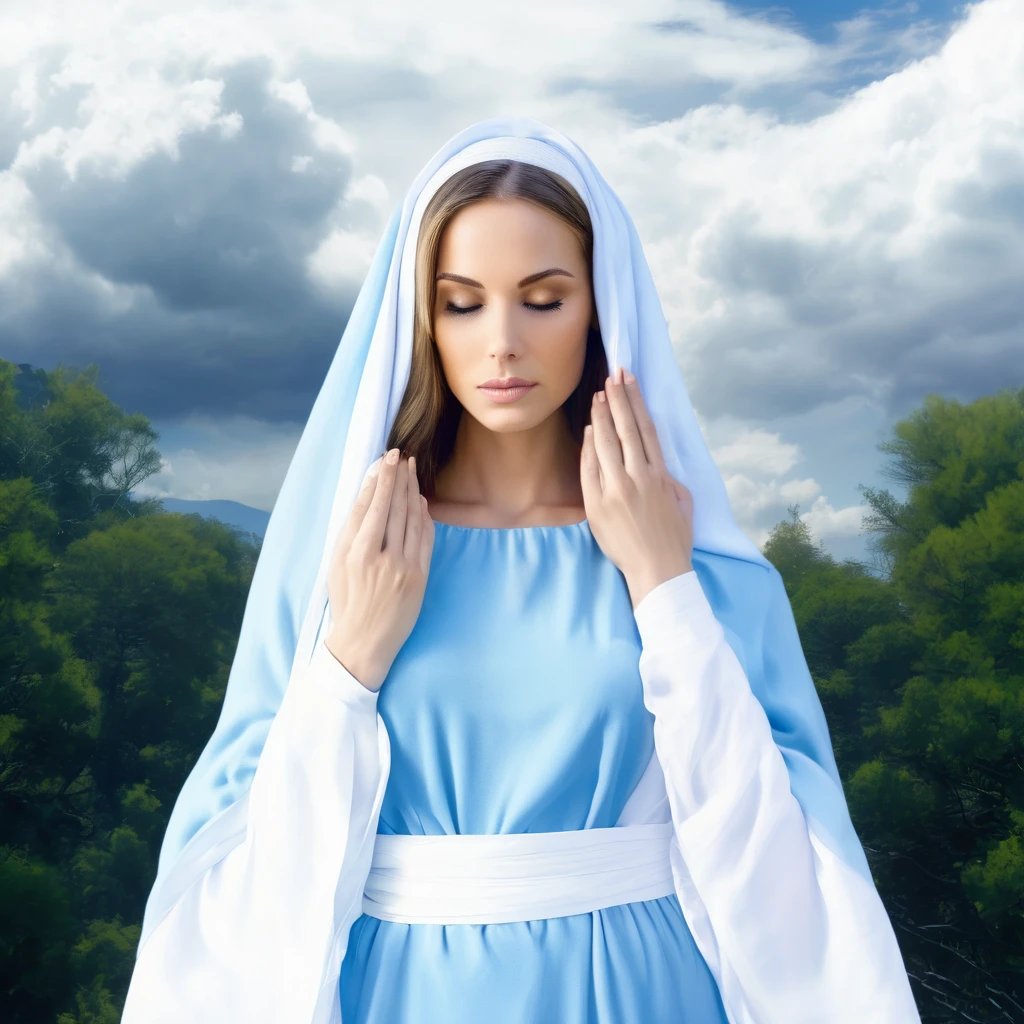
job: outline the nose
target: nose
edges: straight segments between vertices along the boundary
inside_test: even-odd
[[[519,328],[515,322],[514,309],[505,309],[498,307],[494,316],[494,321],[489,327],[488,356],[500,363],[507,359],[514,359],[520,357],[522,350],[522,342]]]

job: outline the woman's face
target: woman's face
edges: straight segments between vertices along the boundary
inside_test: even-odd
[[[451,219],[441,237],[437,263],[436,303],[433,312],[434,335],[448,385],[465,410],[485,427],[501,433],[532,428],[557,411],[576,388],[584,366],[588,327],[594,318],[588,268],[576,235],[560,217],[535,204],[521,200],[484,200],[463,208]],[[491,380],[521,377],[533,386],[491,391],[482,386]]]

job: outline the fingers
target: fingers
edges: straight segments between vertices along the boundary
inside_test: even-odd
[[[594,507],[594,499],[599,499],[602,492],[599,465],[593,438],[593,425],[586,425],[584,432],[583,443],[581,449],[580,476],[585,506]]]
[[[423,529],[424,509],[425,500],[420,493],[419,489],[415,458],[411,456],[408,461],[408,476],[407,487],[408,495],[407,514],[404,544],[404,556],[408,562],[418,561]]]
[[[423,523],[419,552],[420,566],[421,570],[424,574],[428,574],[431,561],[434,538],[434,522],[429,512],[425,498],[421,498],[423,509],[422,517]]]
[[[427,500],[422,494],[419,499],[422,505],[422,530],[420,538],[419,556],[421,570],[424,574],[428,573],[431,560],[434,537],[434,521],[430,515]]]
[[[359,491],[354,501],[349,515],[340,531],[338,545],[348,546],[362,525],[366,513],[371,503],[379,476],[382,458],[374,461],[366,471]]]
[[[384,549],[404,553],[405,536],[407,523],[407,513],[409,505],[409,462],[400,455],[395,469],[393,490],[384,537]]]
[[[623,381],[623,372],[621,366],[613,377],[608,378],[605,389],[607,400],[605,406],[610,412],[621,449],[624,468],[629,475],[636,479],[640,471],[648,469],[648,461],[635,417]]]
[[[656,428],[642,395],[637,379],[633,377],[632,381],[625,381],[623,389],[634,419],[642,444],[647,463],[652,469],[661,470],[666,468]]]
[[[362,542],[366,543],[371,551],[382,551],[385,538],[385,529],[388,521],[398,468],[398,449],[391,449],[381,461],[376,486],[368,509],[358,532],[358,536]]]
[[[606,401],[601,401],[602,392],[598,392],[593,396],[591,417],[593,441],[599,463],[602,480],[606,487],[614,483],[620,483],[626,475],[620,443],[615,423]]]

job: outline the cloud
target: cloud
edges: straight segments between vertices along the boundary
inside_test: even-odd
[[[270,512],[299,439],[301,428],[294,425],[290,430],[247,416],[214,417],[195,415],[178,421],[167,435],[161,437],[159,446],[162,453],[161,470],[134,489],[135,497],[173,497],[185,499],[227,499]]]
[[[808,524],[813,537],[825,540],[841,536],[857,536],[861,531],[863,518],[870,510],[869,506],[857,505],[835,510],[824,495],[818,495],[808,511],[800,515],[801,520]]]
[[[1024,17],[1016,0],[990,0],[967,6],[952,24],[885,7],[839,23],[831,40],[811,38],[776,10],[752,13],[714,0],[523,4],[486,11],[465,0],[436,5],[224,4],[10,2],[0,14],[0,208],[0,356],[42,364],[100,362],[100,383],[119,402],[171,426],[197,415],[249,424],[250,436],[285,451],[307,416],[387,217],[423,164],[450,135],[477,119],[504,112],[534,116],[567,132],[588,152],[631,211],[645,246],[689,388],[745,528],[761,533],[789,502],[811,503],[804,515],[820,535],[851,531],[859,505],[844,505],[816,434],[834,410],[857,401],[891,420],[933,391],[967,400],[1024,377],[1019,267],[1024,259]],[[247,444],[230,447],[241,468],[233,475],[211,446],[227,442],[209,432],[166,453],[176,481],[194,494],[212,465],[241,501],[253,462]]]
[[[796,123],[736,104],[703,106],[673,120],[632,130],[607,148],[613,171],[627,177],[643,236],[655,239],[649,253],[695,402],[711,417],[740,408],[753,419],[805,412],[853,394],[866,394],[896,415],[933,390],[969,399],[1024,376],[1024,312],[1017,269],[1024,261],[1024,66],[1018,58],[1024,38],[1024,16],[1017,4],[992,0],[970,8],[964,21],[937,52],[852,93],[827,113]]]
[[[321,119],[296,115],[293,94],[268,88],[268,68],[259,61],[232,67],[215,92],[230,114],[195,119],[169,142],[139,148],[134,162],[118,159],[105,164],[96,156],[118,132],[105,130],[87,147],[76,132],[45,131],[46,145],[23,146],[12,168],[0,176],[0,222],[14,222],[0,253],[6,271],[0,278],[0,316],[6,345],[35,363],[99,361],[102,383],[121,402],[127,398],[153,417],[195,410],[257,412],[272,419],[303,417],[328,365],[360,278],[334,274],[328,282],[311,279],[305,263],[334,223],[344,223],[338,211],[353,178],[341,131],[324,131]],[[363,179],[353,201],[352,223],[364,228],[380,216],[380,193]],[[307,158],[296,171],[295,156]]]
[[[714,458],[720,470],[724,472],[755,467],[777,476],[786,473],[801,459],[799,448],[796,444],[783,442],[779,434],[758,429],[747,431],[727,444],[714,449]]]
[[[823,493],[821,484],[814,478],[790,473],[805,459],[800,446],[783,440],[780,434],[756,428],[735,430],[728,439],[709,442],[712,456],[723,478],[737,524],[761,547],[767,539],[773,526],[785,517],[789,506],[811,506],[799,516],[809,526],[813,539],[827,542],[859,535],[863,506],[858,505],[836,509]],[[699,421],[704,434],[720,434],[701,417]]]

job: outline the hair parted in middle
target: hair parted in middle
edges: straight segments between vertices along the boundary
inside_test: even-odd
[[[436,298],[436,267],[442,234],[455,214],[467,206],[487,199],[522,200],[534,203],[559,216],[575,233],[583,250],[592,289],[593,231],[590,215],[581,197],[564,178],[542,167],[514,160],[490,160],[468,166],[448,178],[433,195],[424,212],[416,247],[413,340],[409,381],[384,450],[398,447],[405,456],[415,455],[420,492],[433,498],[436,476],[451,457],[462,407],[447,385],[433,333],[433,311]],[[589,330],[584,364],[579,383],[562,407],[574,440],[582,445],[584,426],[589,422],[592,396],[602,387],[609,370],[600,332]]]

